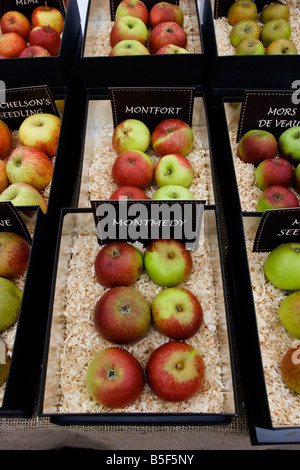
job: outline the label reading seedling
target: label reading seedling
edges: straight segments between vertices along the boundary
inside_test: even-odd
[[[10,200],[6,202],[0,202],[0,232],[11,232],[21,235],[31,246],[31,237],[27,228],[27,227],[18,211]]]

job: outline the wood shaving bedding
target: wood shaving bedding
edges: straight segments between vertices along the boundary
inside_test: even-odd
[[[65,335],[60,356],[60,375],[59,379],[61,395],[60,401],[57,405],[57,411],[63,413],[91,413],[112,412],[105,409],[89,396],[86,385],[86,375],[88,366],[93,357],[99,350],[112,345],[101,338],[94,328],[92,317],[95,304],[99,298],[107,289],[98,283],[95,277],[93,263],[99,247],[94,233],[89,233],[85,230],[75,230],[73,237],[73,244],[71,250],[65,292],[65,307],[61,313],[64,324],[64,331]],[[204,386],[197,396],[188,401],[177,404],[167,403],[160,400],[151,392],[147,383],[141,396],[135,403],[119,411],[132,412],[176,412],[219,413],[224,412],[224,402],[225,390],[222,374],[222,361],[218,345],[218,314],[216,310],[215,299],[214,281],[212,273],[209,242],[205,240],[200,242],[198,250],[191,253],[193,258],[194,266],[190,279],[182,285],[197,295],[203,308],[204,318],[200,331],[192,338],[186,341],[198,350],[203,357],[206,367],[206,374]],[[144,339],[132,345],[121,345],[136,356],[144,369],[151,352],[160,345],[169,340],[151,326]],[[149,279],[148,275],[144,272],[134,286],[149,303],[161,289]]]
[[[221,56],[231,55],[235,55],[235,48],[231,45],[229,37],[230,32],[232,27],[228,22],[227,17],[223,17],[214,19],[215,31],[216,39],[218,50],[218,55]],[[290,17],[289,21],[292,30],[291,39],[294,43],[297,49],[298,53],[300,53],[300,25],[299,12],[300,4],[299,0],[285,0],[290,9]],[[258,21],[259,26],[262,27],[262,24]]]

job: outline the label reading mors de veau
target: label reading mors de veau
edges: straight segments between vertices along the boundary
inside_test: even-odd
[[[91,201],[92,208],[95,222],[98,241],[100,245],[116,241],[133,242],[138,242],[147,247],[151,241],[157,239],[174,239],[182,241],[188,249],[196,250],[198,246],[205,201],[197,200],[188,201],[182,200],[174,202],[166,201],[144,201],[128,200],[127,199],[116,201]]]
[[[0,120],[3,120],[11,130],[18,130],[23,120],[33,114],[44,113],[48,113],[60,116],[54,99],[49,88],[46,86],[39,86],[20,88],[6,89],[6,93],[5,102],[0,102]]]
[[[110,0],[110,4],[111,20],[114,21],[115,19],[115,15],[117,8],[121,1],[122,0]],[[158,4],[157,0],[143,0],[143,2],[145,5],[148,11],[149,13],[151,9],[157,2]],[[168,0],[168,3],[179,5],[179,0]]]
[[[20,235],[31,245],[31,237],[25,224],[17,209],[15,207],[10,201],[0,202],[0,232],[11,232],[16,233]]]
[[[40,6],[45,6],[45,2],[50,7],[55,7],[65,16],[66,9],[64,0],[47,0],[47,2],[44,0],[1,0],[0,5],[0,18],[5,13],[9,11],[18,11],[25,15],[31,21],[31,15],[34,9]]]
[[[247,131],[254,129],[260,129],[265,130],[273,134],[276,139],[288,128],[296,126],[300,126],[300,107],[293,98],[296,91],[292,89],[285,91],[256,91],[246,90],[244,94],[241,110],[237,136],[237,143]]]
[[[157,124],[166,119],[174,118],[182,120],[191,126],[192,122],[195,89],[191,87],[159,88],[161,87],[139,88],[109,88],[110,97],[114,124],[115,127],[124,120],[129,119],[136,119],[142,121],[149,129],[151,133]]]
[[[231,6],[234,2],[236,0],[215,0],[214,9],[214,18],[217,19],[215,18],[227,17],[228,11]],[[267,0],[254,0],[257,6],[258,12],[260,12],[266,4],[267,4],[271,2]]]
[[[288,209],[268,210],[263,213],[256,235],[253,247],[253,252],[265,252],[272,251],[277,246],[284,243],[300,242],[300,208],[292,208]]]

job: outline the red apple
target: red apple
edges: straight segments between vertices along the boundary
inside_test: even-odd
[[[8,186],[0,195],[0,202],[4,202],[9,201],[15,206],[39,206],[44,214],[47,210],[47,201],[39,191],[32,186],[25,183],[13,183]]]
[[[190,153],[193,147],[194,137],[191,127],[185,122],[179,119],[174,119],[167,119],[159,123],[155,128],[152,134],[151,139],[152,146],[155,152],[160,156],[171,154],[179,154],[185,156]]]
[[[122,153],[115,159],[112,169],[112,176],[114,181],[119,187],[124,186],[134,186],[143,190],[151,184],[153,179],[154,167],[152,160],[146,153],[136,150],[130,150]]]
[[[136,187],[132,186],[121,186],[110,195],[109,200],[122,200],[120,199],[126,200],[124,199],[131,200],[148,200],[149,198],[142,190]]]
[[[148,10],[144,3],[140,0],[122,0],[119,4],[116,10],[115,16],[115,20],[117,20],[121,17],[125,16],[129,16],[136,17],[140,19],[144,22],[147,27],[148,25],[149,15]]]
[[[189,52],[185,49],[177,46],[173,44],[168,44],[164,46],[157,50],[155,54],[157,55],[168,54],[188,54]]]
[[[172,339],[183,340],[187,339],[196,334],[200,329],[203,319],[203,312],[202,307],[198,299],[190,290],[179,287],[173,287],[164,289],[153,298],[151,306],[152,320],[157,329],[166,336]]]
[[[20,182],[30,184],[38,190],[41,191],[47,187],[51,181],[53,173],[53,163],[45,153],[38,149],[30,147],[20,146],[13,150],[7,161],[7,174],[10,182],[15,183]]]
[[[148,39],[148,30],[144,23],[141,19],[134,17],[129,16],[125,16],[118,19],[113,25],[111,29],[110,36],[110,44],[112,48],[121,41],[126,40],[137,40],[146,47]]]
[[[24,49],[19,56],[20,58],[24,58],[43,57],[49,57],[51,56],[49,52],[44,48],[40,46],[34,45],[30,46],[29,46]]]
[[[146,334],[151,322],[151,318],[150,305],[140,293],[132,287],[122,286],[118,286],[108,290],[100,297],[95,306],[93,321],[96,329],[105,340],[117,344],[129,344],[141,340]]]
[[[168,44],[173,44],[178,46],[182,48],[186,48],[187,44],[187,35],[181,26],[174,22],[164,22],[166,23],[161,23],[154,27],[151,32],[149,38],[149,42],[150,51],[153,55],[162,47]]]
[[[269,132],[264,130],[250,130],[243,135],[238,144],[237,154],[240,159],[246,163],[250,163],[256,166],[262,161],[269,158],[274,158],[278,151],[276,138]]]
[[[61,43],[61,37],[55,29],[49,26],[37,26],[32,29],[29,37],[29,41],[30,45],[36,45],[40,46],[44,48],[49,52],[51,56],[56,56],[59,54]]]
[[[12,146],[12,132],[4,121],[0,120],[0,159],[3,159],[2,160],[8,155],[11,150]]]
[[[200,354],[190,345],[186,343],[177,341],[171,341],[160,346],[152,352],[148,360],[146,367],[146,376],[148,383],[154,394],[164,401],[175,402],[179,402],[187,400],[199,393],[204,383],[205,375],[205,364]]]
[[[19,34],[26,42],[28,42],[29,36],[31,29],[31,25],[28,19],[21,12],[17,11],[7,11],[2,17],[0,23],[1,31],[2,35],[7,33],[12,32]]]
[[[295,194],[289,189],[283,186],[279,186],[273,185],[264,190],[257,203],[257,212],[263,212],[266,210],[288,208],[292,208],[299,207],[299,201]]]
[[[11,33],[1,34],[0,37],[0,54],[1,54],[7,58],[14,58],[19,57],[20,53],[27,47],[27,44],[25,40],[19,34],[12,32]]]
[[[145,382],[145,378],[143,370],[137,359],[128,351],[119,347],[111,347],[103,350],[96,354],[88,366],[87,375],[87,388],[92,397],[100,404],[107,408],[113,409],[126,407],[136,401],[142,393]]]
[[[0,194],[8,187],[10,183],[7,175],[6,168],[6,163],[4,160],[0,160]]]
[[[100,249],[95,259],[94,264],[95,273],[96,277],[101,284],[106,287],[127,286],[133,285],[140,277],[143,271],[143,257],[139,250],[129,243],[118,241],[109,243]]]
[[[48,113],[36,113],[38,114],[33,114],[25,118],[21,124],[18,132],[21,145],[36,148],[44,152],[51,158],[56,155],[59,141],[61,125],[61,120],[57,115]]]
[[[149,16],[149,22],[152,29],[160,23],[167,22],[176,22],[179,26],[183,27],[184,17],[183,12],[179,6],[175,4],[170,4],[172,3],[162,1],[156,4],[151,8]]]
[[[300,344],[299,340],[295,340],[292,344],[288,349],[284,355],[282,360],[281,369],[282,376],[283,380],[288,387],[294,392],[300,394]]]
[[[265,190],[268,186],[276,185],[289,187],[293,180],[294,170],[291,164],[287,160],[275,157],[270,159],[263,160],[257,167],[255,173],[255,179],[258,186],[261,190]]]
[[[140,42],[136,40],[132,39],[127,39],[129,40],[123,40],[117,43],[111,50],[109,54],[111,56],[143,55],[150,55],[150,53],[146,47]]]
[[[40,26],[49,26],[53,28],[60,34],[63,32],[64,24],[64,19],[62,14],[57,8],[53,7],[47,6],[47,2],[46,4],[36,7],[33,11],[31,17],[31,22],[33,27]]]
[[[12,280],[22,275],[26,272],[28,265],[30,253],[30,246],[28,242],[20,235],[16,233],[10,232],[0,232],[0,276]]]

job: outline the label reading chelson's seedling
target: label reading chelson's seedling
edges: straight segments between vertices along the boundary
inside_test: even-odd
[[[115,127],[121,122],[127,119],[136,119],[142,121],[149,129],[151,133],[162,120],[174,118],[182,120],[191,126],[192,122],[195,89],[191,87],[182,87],[168,88],[152,87],[150,88],[110,88],[109,90],[113,116],[114,125]]]
[[[122,0],[110,0],[110,4],[111,20],[114,21],[115,19],[115,14],[118,6],[121,1]],[[157,3],[158,3],[157,0],[143,0],[143,2],[145,5],[149,13],[150,13],[152,7]],[[168,3],[179,5],[179,0],[168,0]]]
[[[9,11],[17,11],[21,13],[25,16],[31,21],[31,15],[34,9],[40,6],[45,6],[45,0],[1,0],[0,5],[0,18],[4,14]],[[50,7],[56,7],[65,17],[65,11],[66,9],[64,0],[47,0],[47,5]]]
[[[182,241],[188,249],[196,250],[198,246],[205,201],[198,200],[188,201],[183,200],[174,202],[166,201],[147,201],[125,200],[115,201],[91,201],[92,208],[95,222],[98,241],[100,245],[116,241],[133,242],[138,242],[147,247],[151,241],[157,239],[174,239]]]
[[[253,247],[253,252],[265,252],[272,251],[277,246],[284,243],[300,242],[300,208],[292,208],[288,209],[268,210],[263,213],[256,235]]]
[[[291,127],[300,126],[300,106],[296,104],[292,98],[295,90],[287,91],[254,91],[246,90],[244,94],[241,110],[237,135],[237,143],[245,133],[250,130],[257,129],[265,130],[274,135],[276,139],[286,130]]]
[[[31,246],[31,237],[25,224],[17,209],[15,207],[10,201],[5,202],[0,202],[0,232],[11,232],[21,235]]]
[[[215,20],[216,18],[227,17],[229,9],[234,2],[236,0],[215,0],[214,9],[214,16]],[[266,4],[270,3],[270,1],[268,0],[252,0],[256,3],[257,7],[259,13],[260,12]]]
[[[22,88],[6,89],[6,101],[0,103],[0,120],[3,120],[11,130],[18,130],[23,120],[33,114],[44,113],[48,113],[60,116],[54,99],[49,88],[45,84],[45,86],[28,87]]]

